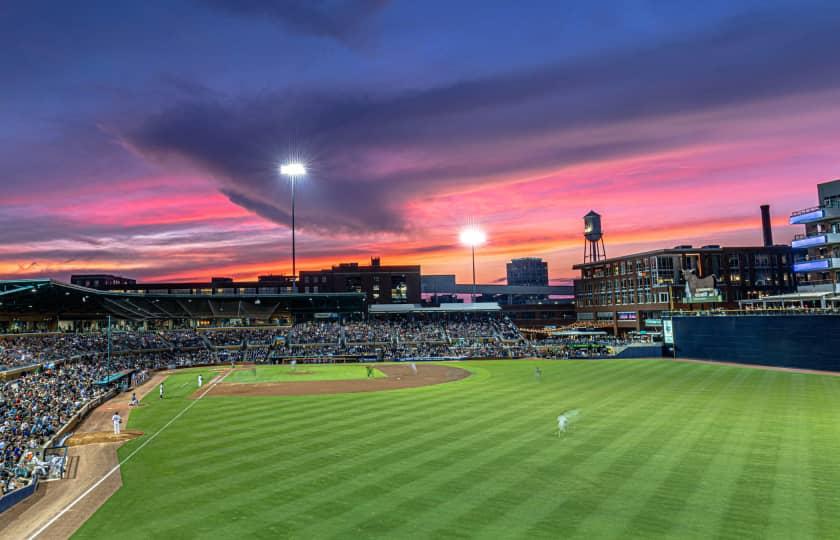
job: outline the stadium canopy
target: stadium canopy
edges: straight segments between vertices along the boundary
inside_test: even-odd
[[[410,313],[414,314],[433,313],[475,313],[498,312],[502,310],[497,302],[477,302],[475,303],[442,303],[438,306],[425,307],[419,304],[377,304],[369,306],[369,312],[371,315],[382,314],[401,314]]]
[[[0,320],[86,320],[103,319],[107,316],[135,321],[154,320],[203,319],[248,319],[267,320],[281,313],[303,314],[330,313],[363,313],[366,309],[366,297],[364,293],[232,294],[213,295],[152,293],[145,294],[102,291],[48,279],[0,281]]]

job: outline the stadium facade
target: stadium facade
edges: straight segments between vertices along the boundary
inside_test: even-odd
[[[575,296],[578,321],[622,333],[629,331],[659,331],[662,326],[662,314],[667,311],[682,310],[736,309],[740,300],[787,293],[795,290],[792,252],[790,246],[723,247],[712,245],[696,248],[685,245],[575,265],[581,276],[575,282]]]

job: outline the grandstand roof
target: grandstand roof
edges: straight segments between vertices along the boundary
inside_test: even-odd
[[[366,305],[365,293],[218,294],[214,295],[150,293],[145,294],[112,292],[92,289],[49,279],[22,280],[0,281],[0,320],[19,319],[23,318],[38,319],[58,318],[66,320],[85,319],[100,319],[110,315],[117,318],[135,320],[162,319],[211,319],[234,318],[269,319],[277,312],[306,313],[331,312],[364,312]]]
[[[417,304],[377,304],[369,306],[369,314],[375,314],[421,313],[438,313],[442,312],[453,313],[484,312],[492,312],[501,311],[499,304],[494,302],[478,302],[469,304],[463,303],[441,303],[440,306],[431,307],[427,307]]]

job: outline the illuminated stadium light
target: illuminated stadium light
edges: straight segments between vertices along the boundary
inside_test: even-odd
[[[293,293],[296,289],[296,255],[295,232],[295,189],[296,179],[306,175],[306,168],[301,162],[289,162],[291,163],[281,164],[279,168],[280,174],[287,177],[291,180],[291,220],[292,242],[292,271]]]
[[[461,243],[466,246],[471,248],[472,258],[472,275],[473,289],[471,301],[475,302],[477,290],[476,277],[475,252],[475,248],[487,242],[487,234],[481,229],[473,224],[461,230],[459,237]]]
[[[488,240],[485,232],[476,226],[469,226],[462,230],[459,237],[462,244],[469,247],[476,247],[482,245]]]
[[[305,166],[301,163],[290,163],[286,164],[280,164],[280,174],[286,176],[295,177],[302,176],[306,175],[306,170]]]

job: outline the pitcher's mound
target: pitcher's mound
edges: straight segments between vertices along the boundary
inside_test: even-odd
[[[134,431],[128,430],[122,432],[118,435],[111,432],[97,432],[79,433],[72,436],[67,442],[67,446],[79,446],[100,443],[118,443],[125,442],[143,435],[143,431]]]

